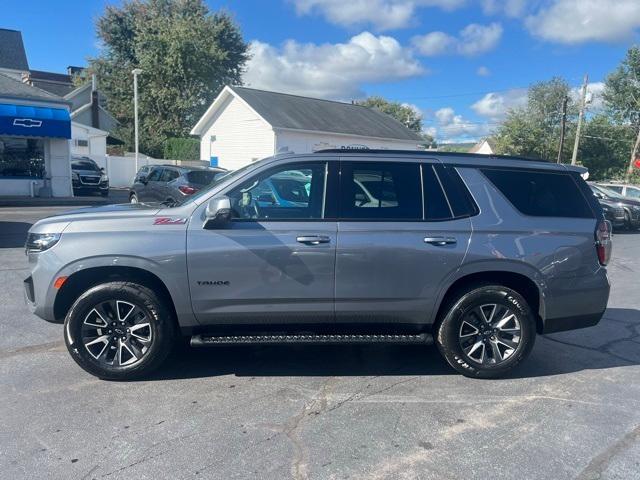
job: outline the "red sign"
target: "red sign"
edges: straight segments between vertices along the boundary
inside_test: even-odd
[[[634,162],[634,166],[639,169],[640,169],[640,157],[638,158],[636,158]]]

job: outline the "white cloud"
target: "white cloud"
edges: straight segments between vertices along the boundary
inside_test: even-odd
[[[526,11],[527,5],[527,0],[482,0],[482,6],[484,13],[490,15],[502,13],[510,17],[519,17]]]
[[[527,89],[514,89],[503,92],[494,92],[484,95],[481,99],[474,103],[471,107],[478,115],[494,120],[498,120],[503,119],[509,109],[520,107],[525,105],[527,101]]]
[[[461,142],[465,142],[474,141],[490,133],[491,129],[491,125],[486,122],[474,122],[466,119],[461,115],[457,114],[453,108],[449,107],[445,107],[438,110],[433,114],[433,118],[424,120],[428,126],[423,130],[437,139],[440,143]]]
[[[485,66],[481,66],[477,68],[476,73],[479,77],[480,76],[486,77],[491,75],[491,72],[489,68]]]
[[[623,41],[633,37],[640,27],[640,4],[638,0],[553,0],[545,2],[544,6],[535,13],[526,17],[525,24],[532,34],[546,40],[560,43],[575,44],[591,41]]]
[[[378,31],[408,27],[415,23],[416,11],[419,7],[437,7],[447,10],[452,10],[464,4],[467,0],[290,0],[295,6],[296,12],[300,15],[306,15],[318,13],[325,17],[329,22],[342,26],[363,25],[371,25]]]
[[[386,36],[375,36],[367,31],[353,37],[347,43],[329,44],[302,44],[292,40],[288,41],[280,48],[258,41],[252,42],[250,46],[251,58],[247,65],[244,81],[249,86],[270,90],[326,98],[348,99],[363,96],[359,86],[364,82],[373,83],[394,81],[425,74],[426,70],[413,56],[410,50],[402,47],[394,38]]]
[[[489,25],[470,24],[459,32],[459,36],[455,37],[439,31],[417,36],[412,39],[413,44],[419,53],[426,56],[433,56],[445,54],[457,54],[470,56],[484,53],[493,49],[500,41],[503,31],[502,26],[498,23],[493,23]]]

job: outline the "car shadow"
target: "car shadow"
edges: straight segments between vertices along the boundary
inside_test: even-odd
[[[297,376],[389,376],[422,375],[427,376],[456,374],[440,356],[435,347],[372,344],[368,345],[337,345],[227,346],[204,349],[183,348],[176,352],[163,369],[146,380],[182,379],[228,375],[244,377]],[[633,309],[608,309],[600,323],[595,327],[550,335],[538,336],[534,350],[529,358],[506,377],[512,379],[551,376],[596,369],[606,369],[640,364],[640,311]]]
[[[0,221],[0,248],[18,248],[24,246],[28,230],[32,227],[32,223],[24,222]]]

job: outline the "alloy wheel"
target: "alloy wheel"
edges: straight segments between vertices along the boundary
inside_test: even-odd
[[[153,337],[150,320],[147,313],[138,306],[126,301],[113,299],[99,303],[88,313],[83,322],[81,331],[82,343],[89,354],[101,364],[113,367],[129,366],[141,361],[148,351],[152,343]]]
[[[520,322],[515,312],[505,305],[497,304],[485,304],[476,307],[466,313],[462,320],[459,332],[459,342],[462,349],[468,358],[475,363],[485,366],[495,366],[508,360],[518,348],[522,334]]]

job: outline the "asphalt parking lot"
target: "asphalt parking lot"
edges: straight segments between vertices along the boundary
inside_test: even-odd
[[[70,207],[0,207],[0,475],[3,479],[174,479],[199,478],[234,479],[580,479],[640,479],[640,233],[621,233],[614,236],[614,258],[609,270],[613,293],[604,319],[594,328],[539,337],[530,359],[507,379],[494,381],[470,380],[454,373],[439,357],[435,348],[375,346],[331,347],[229,347],[204,351],[185,351],[173,356],[161,373],[146,381],[122,383],[100,381],[78,368],[65,351],[61,325],[49,324],[31,315],[23,304],[22,281],[28,274],[22,247],[26,230],[33,221]]]

